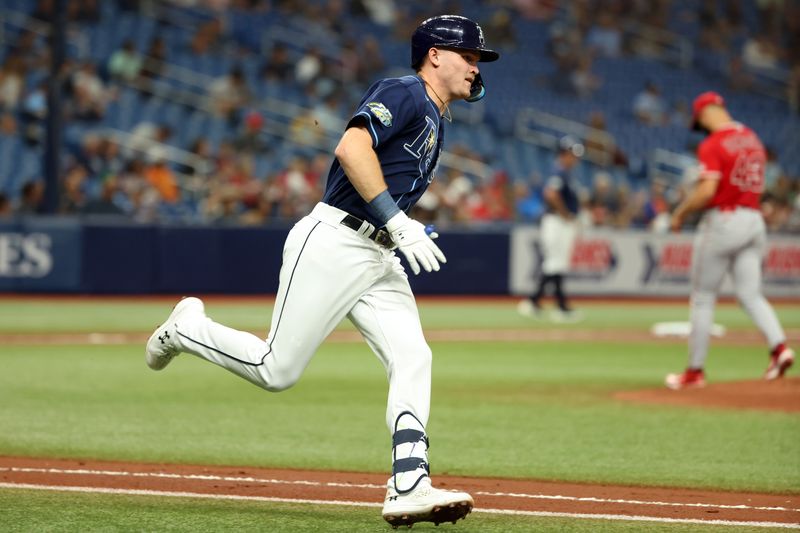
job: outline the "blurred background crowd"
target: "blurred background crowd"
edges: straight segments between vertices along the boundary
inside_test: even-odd
[[[377,78],[409,74],[410,35],[421,20],[437,13],[466,14],[483,25],[488,46],[502,52],[502,61],[482,67],[488,97],[476,104],[457,103],[445,132],[447,154],[414,216],[427,221],[480,225],[537,222],[544,209],[541,191],[550,174],[558,139],[567,134],[582,140],[587,152],[576,171],[586,225],[664,229],[663,220],[691,178],[698,135],[688,130],[691,98],[705,89],[722,92],[734,117],[754,128],[768,146],[769,160],[763,210],[772,231],[800,233],[800,3],[788,0],[433,0],[423,2],[394,0],[65,0],[67,26],[65,58],[57,78],[62,99],[61,157],[58,163],[58,214],[80,216],[115,216],[142,222],[252,224],[285,224],[305,215],[321,197],[335,142],[364,90]],[[50,51],[48,41],[58,2],[54,0],[8,0],[0,11],[0,219],[42,213]]]

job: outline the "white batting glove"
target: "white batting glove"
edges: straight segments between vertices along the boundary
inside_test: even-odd
[[[386,222],[386,229],[390,234],[396,246],[402,251],[415,275],[420,273],[420,264],[426,272],[439,271],[440,267],[439,263],[446,263],[446,259],[443,253],[433,241],[433,235],[426,234],[425,226],[419,222],[408,217],[402,210]]]

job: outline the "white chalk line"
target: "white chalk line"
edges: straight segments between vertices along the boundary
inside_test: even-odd
[[[43,473],[65,475],[92,475],[96,476],[175,479],[209,481],[221,481],[254,483],[278,485],[295,485],[346,488],[385,489],[385,485],[338,482],[325,482],[305,480],[290,480],[259,478],[248,476],[225,476],[209,474],[181,474],[165,472],[138,472],[110,470],[43,468],[31,467],[0,467],[0,471],[24,473]],[[590,497],[581,497],[560,495],[495,492],[475,491],[476,495],[513,498],[601,503],[615,503],[664,507],[711,508],[718,509],[793,512],[800,512],[800,509],[777,506],[753,506],[742,504],[714,504],[695,502],[668,502]]]
[[[121,489],[74,486],[58,486],[0,482],[0,489],[41,490],[90,493],[196,498],[223,500],[254,501],[276,503],[327,505],[373,508],[382,507],[381,503],[326,500],[301,499],[255,496],[227,495],[200,493],[146,490],[142,489]],[[578,513],[492,509],[477,509],[473,512],[490,514],[520,516],[605,520],[693,524],[794,529],[800,529],[800,524],[762,521],[735,521],[714,519],[710,520],[682,518],[671,518],[629,515]]]

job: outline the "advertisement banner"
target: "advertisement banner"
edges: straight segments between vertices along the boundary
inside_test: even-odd
[[[591,229],[582,231],[576,243],[567,279],[569,293],[576,295],[603,295],[688,296],[690,291],[689,279],[691,267],[693,235],[689,233],[663,234],[605,229]],[[768,248],[763,263],[763,289],[766,296],[775,298],[800,296],[800,240],[788,236],[770,235]],[[542,258],[538,228],[533,226],[517,226],[511,232],[511,255],[509,275],[509,292],[516,295],[531,294],[535,289],[535,284],[540,272]],[[722,286],[721,295],[733,295],[733,285],[728,275]]]
[[[0,291],[74,291],[80,288],[80,270],[82,253],[80,224],[73,221],[42,219],[38,218],[10,223],[0,224]]]

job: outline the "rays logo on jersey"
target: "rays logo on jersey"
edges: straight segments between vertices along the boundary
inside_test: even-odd
[[[385,105],[379,102],[371,102],[366,105],[370,110],[380,121],[385,127],[391,127],[393,118],[391,112],[387,109]]]

